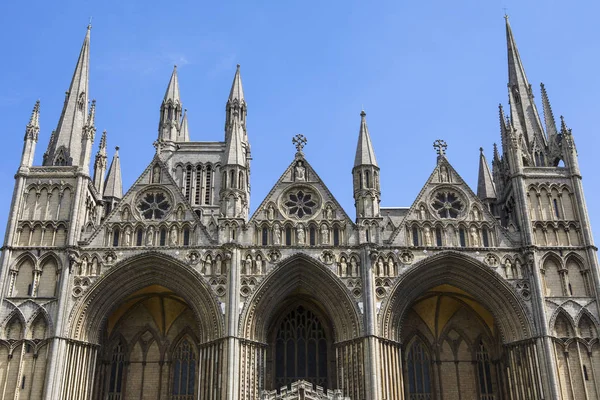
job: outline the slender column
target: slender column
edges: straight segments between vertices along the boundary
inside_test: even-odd
[[[366,400],[380,400],[380,390],[378,390],[378,376],[381,372],[377,367],[378,352],[376,340],[376,308],[374,292],[374,277],[372,265],[375,262],[377,255],[376,251],[369,254],[369,247],[365,246],[361,252],[361,274],[363,278],[363,285],[364,289],[363,296],[363,307],[365,331],[367,339],[365,342],[366,346],[365,368],[366,378]]]
[[[229,291],[227,299],[227,324],[226,328],[228,337],[227,340],[227,400],[238,400],[238,395],[240,382],[239,377],[240,370],[238,329],[239,311],[238,307],[239,301],[239,280],[240,276],[239,265],[241,261],[239,248],[232,246],[229,247],[230,253],[228,283]]]
[[[580,343],[576,342],[577,351],[580,370],[582,380],[582,384],[584,389],[585,399],[589,400],[589,396],[585,378],[583,362],[581,355],[580,347]]]

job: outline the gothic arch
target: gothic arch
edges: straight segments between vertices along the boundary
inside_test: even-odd
[[[415,264],[410,271],[401,277],[390,291],[391,295],[382,306],[378,319],[381,335],[391,340],[401,341],[402,320],[414,301],[425,292],[430,289],[443,284],[448,284],[464,290],[472,295],[492,313],[498,324],[501,338],[504,343],[529,338],[532,334],[533,328],[530,316],[524,304],[512,287],[494,271],[484,264],[466,255],[456,251],[446,251],[430,257]]]
[[[577,325],[571,316],[563,308],[558,308],[550,319],[550,330],[555,337],[562,338],[571,338],[575,337],[576,333],[575,328]],[[559,336],[562,332],[563,336]]]
[[[98,343],[101,328],[111,312],[119,306],[122,300],[126,299],[129,295],[150,285],[160,285],[172,290],[179,295],[188,303],[194,314],[201,332],[200,343],[216,339],[221,336],[224,330],[224,322],[217,302],[209,287],[199,274],[180,261],[166,255],[156,252],[149,252],[123,261],[117,264],[94,284],[74,308],[70,316],[70,330],[69,335],[74,339]]]
[[[28,322],[24,337],[31,339],[45,339],[45,337],[48,337],[53,328],[52,324],[51,319],[46,309],[39,307],[37,311],[30,317]],[[34,337],[36,333],[36,329],[37,323],[41,319],[45,327],[45,333],[44,338],[38,338]]]
[[[268,330],[273,319],[277,317],[284,301],[290,296],[301,295],[303,299],[308,300],[322,306],[324,312],[332,323],[334,341],[337,342],[351,339],[359,335],[362,330],[362,320],[357,306],[347,289],[334,273],[318,261],[302,254],[296,254],[284,260],[270,272],[268,276],[263,280],[248,299],[242,311],[239,324],[239,331],[241,335],[248,339],[266,342],[268,335]]]

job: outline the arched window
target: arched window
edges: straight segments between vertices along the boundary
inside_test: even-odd
[[[263,227],[262,230],[262,245],[268,245],[268,229],[267,227]]]
[[[160,230],[159,241],[159,245],[161,246],[165,246],[166,244],[166,239],[167,233],[166,235],[166,230],[165,228],[161,228]]]
[[[185,246],[189,246],[190,238],[190,230],[187,226],[183,231],[183,245]]]
[[[201,204],[201,190],[202,168],[199,164],[196,168],[195,190],[194,204],[199,205]]]
[[[370,242],[370,226],[367,225],[365,231],[365,236],[366,242]]]
[[[365,176],[365,186],[367,189],[370,188],[370,176],[369,171],[365,171],[364,178]]]
[[[298,380],[303,379],[327,389],[328,385],[327,365],[328,347],[326,332],[322,323],[316,315],[302,306],[298,306],[281,321],[275,339],[275,354],[274,358],[275,370],[275,387],[282,387]]]
[[[436,244],[439,248],[440,247],[443,245],[442,242],[442,229],[439,227],[437,227],[436,230]]]
[[[125,355],[123,346],[120,340],[113,349],[111,361],[111,368],[109,385],[108,394],[108,399],[121,399],[123,383],[124,369],[124,357]]]
[[[430,363],[429,356],[423,344],[420,340],[416,340],[412,345],[408,354],[407,363],[409,400],[431,399],[431,386]]]
[[[462,247],[466,247],[466,235],[464,227],[459,229],[459,234],[460,246]]]
[[[244,187],[244,180],[243,173],[244,172],[240,171],[238,177],[238,187],[239,189],[243,189]]]
[[[185,339],[178,346],[173,356],[173,374],[171,400],[193,400],[195,390],[196,360],[196,356],[189,341]]]
[[[285,229],[285,241],[286,245],[290,246],[292,243],[292,231],[291,227],[287,226]]]
[[[316,245],[316,230],[314,226],[311,226],[309,230],[309,244],[312,246]]]
[[[140,228],[137,230],[136,237],[136,246],[142,246],[143,244],[143,232],[142,228]]]
[[[340,232],[339,227],[335,226],[333,232],[333,241],[335,246],[338,246],[340,243]]]
[[[415,246],[419,246],[419,231],[417,226],[413,226],[412,231],[412,237],[413,245]]]
[[[211,191],[212,173],[212,169],[210,165],[209,164],[206,168],[205,187],[205,195],[204,204],[206,205],[210,205],[211,203]]]
[[[185,197],[189,202],[191,193],[192,171],[192,167],[189,164],[186,168],[186,175],[184,193]]]
[[[483,246],[485,247],[489,247],[489,241],[488,230],[487,228],[483,228],[482,231],[482,236]]]
[[[553,205],[555,217],[558,219],[560,218],[559,213],[559,209],[558,204],[556,199],[553,199]]]
[[[477,357],[478,372],[480,395],[481,393],[481,399],[493,399],[493,391],[492,380],[491,365],[488,353],[482,341],[480,341],[476,357]]]
[[[230,184],[231,188],[234,188],[235,186],[235,173],[232,169],[230,172]]]
[[[222,186],[223,188],[227,188],[227,172],[225,171],[223,171],[222,176]]]
[[[119,244],[119,236],[120,232],[118,227],[113,230],[113,244],[112,242],[113,247],[117,247]]]

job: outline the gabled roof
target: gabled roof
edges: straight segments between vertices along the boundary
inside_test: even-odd
[[[309,186],[319,192],[324,204],[330,201],[340,214],[337,220],[344,220],[346,223],[354,225],[354,224],[345,211],[309,163],[304,157],[302,153],[297,153],[295,158],[286,169],[261,203],[256,209],[249,221],[251,223],[261,220],[264,209],[269,202],[277,203],[281,194],[289,188],[296,186]],[[294,181],[294,168],[299,161],[301,161],[305,169],[306,181]]]

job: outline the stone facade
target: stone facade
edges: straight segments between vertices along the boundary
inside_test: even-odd
[[[306,141],[302,135],[295,136],[296,155],[253,215],[249,215],[250,183],[250,139],[246,124],[247,109],[238,65],[227,103],[224,142],[191,142],[175,68],[161,106],[155,156],[132,186],[123,193],[118,151],[107,171],[106,132],[93,162],[93,177],[88,172],[95,133],[95,102],[88,107],[89,27],[57,129],[52,135],[41,167],[32,164],[39,131],[39,101],[35,106],[25,134],[22,161],[18,169],[1,262],[0,311],[0,399],[221,399],[411,399],[595,399],[600,396],[599,289],[598,263],[585,204],[574,137],[563,119],[558,127],[542,85],[543,125],[507,19],[510,116],[500,108],[501,148],[495,148],[491,170],[481,151],[477,191],[470,189],[450,163],[445,141],[436,140],[437,163],[411,207],[380,208],[380,174],[364,111],[361,116],[354,167],[352,171],[356,215],[353,220],[331,194],[302,151]]]

